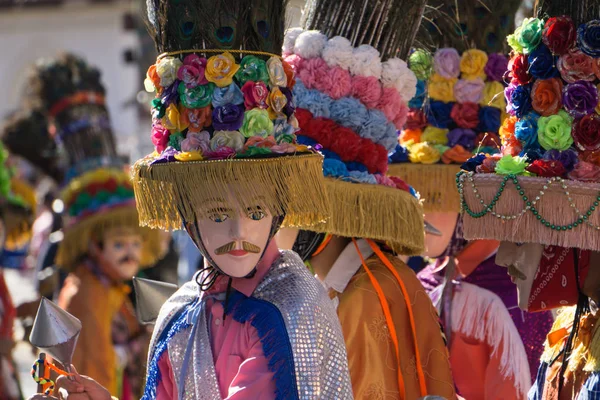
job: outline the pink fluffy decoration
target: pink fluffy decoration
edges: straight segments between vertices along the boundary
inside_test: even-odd
[[[406,103],[403,101],[401,101],[400,106],[398,113],[393,121],[393,122],[395,126],[398,130],[402,130],[407,121],[408,117],[408,114],[410,110]]]
[[[357,98],[369,109],[376,108],[382,95],[382,87],[378,79],[372,76],[354,76],[352,79],[352,95]]]
[[[329,73],[332,83],[328,91],[324,92],[332,98],[336,100],[346,96],[350,95],[352,91],[352,77],[348,71],[340,67],[336,67],[338,66],[329,69]]]
[[[382,89],[382,94],[377,108],[383,112],[386,117],[389,121],[395,121],[396,117],[400,111],[403,104],[403,101],[400,95],[396,89],[387,87]]]
[[[287,55],[284,59],[292,68],[297,74],[300,68],[301,68],[304,61],[305,60],[301,57],[295,54]]]
[[[325,61],[321,58],[314,58],[312,59],[303,61],[302,66],[298,71],[298,77],[302,82],[307,89],[317,89],[318,85],[320,81],[320,77],[327,74],[329,69]]]

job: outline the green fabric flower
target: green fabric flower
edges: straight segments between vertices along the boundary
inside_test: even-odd
[[[244,152],[240,153],[237,157],[242,158],[246,157],[250,157],[260,155],[270,154],[273,152],[268,148],[252,146],[249,146]]]
[[[152,100],[153,117],[160,119],[164,116],[166,112],[166,108],[159,97]]]
[[[430,52],[422,49],[416,49],[409,57],[409,67],[413,72],[416,75],[417,79],[427,81],[432,72],[433,62],[433,58]]]
[[[519,53],[523,53],[523,47],[519,42],[518,38],[520,37],[521,33],[521,27],[517,27],[514,33],[507,36],[507,41],[509,45],[515,52]]]
[[[555,149],[563,151],[571,147],[573,143],[573,138],[571,134],[572,124],[572,118],[564,110],[560,110],[557,114],[546,117],[539,118],[538,123],[538,141],[545,150]]]
[[[199,85],[193,88],[187,88],[184,82],[181,82],[178,87],[178,91],[180,98],[181,103],[187,108],[194,109],[202,108],[207,106],[211,104],[213,92],[215,87],[214,83],[210,82],[204,85]]]
[[[169,147],[173,147],[176,151],[181,151],[181,143],[184,139],[183,135],[180,131],[176,133],[169,136],[168,145]]]
[[[273,123],[270,118],[267,110],[256,108],[245,112],[242,126],[239,131],[247,138],[254,136],[259,136],[264,138],[270,135],[274,129]]]
[[[541,42],[542,37],[542,33],[544,26],[544,21],[537,18],[526,18],[523,22],[519,33],[517,37],[518,42],[523,48],[524,53],[527,54],[536,49]]]
[[[440,154],[444,154],[450,147],[442,144],[433,144],[432,147],[434,147]]]
[[[241,88],[247,81],[251,81],[255,82],[262,81],[266,84],[269,84],[270,79],[267,67],[266,62],[253,55],[248,55],[243,58],[240,63],[240,68],[235,75],[236,80],[239,82]]]
[[[295,139],[295,135],[291,134],[283,134],[275,136],[277,144],[288,143],[294,143]]]
[[[504,175],[514,174],[515,175],[528,175],[526,168],[528,165],[526,161],[526,157],[517,156],[505,155],[497,162],[495,171],[497,174]]]

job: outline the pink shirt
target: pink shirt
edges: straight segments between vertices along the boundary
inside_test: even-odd
[[[273,373],[268,370],[268,361],[265,357],[257,331],[247,322],[242,324],[228,316],[223,324],[223,305],[219,302],[208,300],[207,305],[211,344],[217,378],[222,398],[228,400],[255,399],[265,399],[274,398],[275,386],[273,379]],[[246,296],[251,295],[280,253],[274,240],[270,240],[264,255],[258,265],[256,274],[251,279],[239,278],[232,278],[232,287]],[[177,398],[177,387],[169,358],[165,352],[159,360],[158,365],[162,378],[157,389],[157,400],[168,400]],[[228,277],[220,276],[208,293],[213,294],[221,293],[226,291]]]

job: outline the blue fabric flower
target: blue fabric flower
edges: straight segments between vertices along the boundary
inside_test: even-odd
[[[542,159],[551,160],[555,160],[561,162],[565,168],[567,172],[571,172],[579,161],[577,152],[571,149],[568,149],[564,151],[560,151],[555,149],[552,149],[545,152]]]
[[[216,107],[223,106],[226,104],[232,104],[239,105],[244,103],[244,98],[243,94],[237,84],[233,83],[223,88],[216,87],[213,92],[212,99],[212,106],[216,108]]]
[[[388,162],[391,164],[396,163],[400,163],[407,162],[409,161],[408,154],[409,154],[407,149],[399,144],[397,144],[395,149],[390,155],[388,158]]]
[[[296,136],[297,142],[298,144],[308,146],[314,146],[318,144],[319,143],[315,140],[307,136],[302,135],[298,135]]]
[[[553,55],[546,45],[540,44],[535,50],[530,53],[528,57],[529,65],[529,71],[534,78],[539,79],[547,79],[558,76],[559,72],[556,66],[556,64],[558,57],[553,56]]]
[[[469,159],[464,163],[461,165],[461,169],[470,172],[475,172],[477,166],[481,165],[486,158],[486,154],[481,153],[474,156]]]
[[[520,153],[519,155],[527,158],[527,162],[531,163],[536,160],[543,158],[544,150],[538,145],[540,144],[536,142],[536,143],[529,147],[524,147]]]
[[[349,174],[344,163],[338,160],[331,158],[326,158],[323,163],[323,170],[324,176],[329,177],[348,177]]]
[[[332,103],[332,99],[324,93],[312,89],[310,90],[301,90],[299,93],[295,92],[297,106],[309,110],[315,118],[320,117],[330,118],[330,110]]]
[[[366,166],[359,162],[354,161],[350,162],[346,162],[345,164],[348,170],[351,171],[356,171],[367,172],[368,170]]]
[[[380,140],[378,144],[382,145],[388,152],[394,151],[395,148],[398,143],[399,132],[396,128],[394,124],[388,123],[386,129],[389,131],[382,140]]]
[[[531,112],[521,119],[516,122],[515,127],[515,137],[521,142],[523,146],[523,151],[527,148],[534,148],[537,143],[537,122],[540,116],[536,112]]]
[[[596,19],[580,25],[577,32],[577,44],[580,50],[584,53],[592,57],[596,58],[600,58],[600,20]]]
[[[515,114],[518,118],[522,118],[525,115],[532,109],[531,98],[531,85],[518,85],[511,94],[510,104]]]
[[[325,158],[326,159],[333,159],[341,161],[341,160],[340,156],[336,153],[330,150],[326,149],[322,149],[321,152]]]
[[[367,117],[363,125],[359,128],[357,132],[361,137],[372,141],[379,144],[386,136],[386,135],[395,136],[397,140],[396,130],[394,126],[393,132],[389,130],[389,124],[385,114],[379,110],[373,109],[367,111]]]
[[[408,104],[410,108],[421,108],[423,105],[425,98],[425,88],[426,86],[424,81],[418,79],[416,87],[416,92],[415,96],[411,99],[410,100]]]
[[[447,103],[439,101],[431,101],[428,108],[426,110],[427,119],[429,124],[439,128],[447,128],[453,122],[450,116],[453,104],[454,103]]]
[[[374,175],[367,173],[369,172],[355,171],[350,171],[347,180],[354,182],[357,182],[369,184],[377,184],[377,181]]]
[[[501,115],[501,110],[495,107],[484,106],[479,109],[479,123],[477,129],[481,132],[488,132],[497,133],[500,127],[501,121],[500,123]]]
[[[368,110],[358,99],[349,97],[344,97],[338,100],[332,102],[330,109],[330,117],[337,123],[343,126],[351,129],[358,134],[368,119]]]

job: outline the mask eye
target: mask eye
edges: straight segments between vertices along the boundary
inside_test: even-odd
[[[255,221],[263,220],[262,219],[266,216],[264,212],[260,210],[257,210],[253,211],[249,211],[248,216],[251,219]]]
[[[221,223],[227,220],[229,217],[227,214],[223,213],[213,213],[215,214],[211,214],[209,217],[212,221],[217,223]]]

